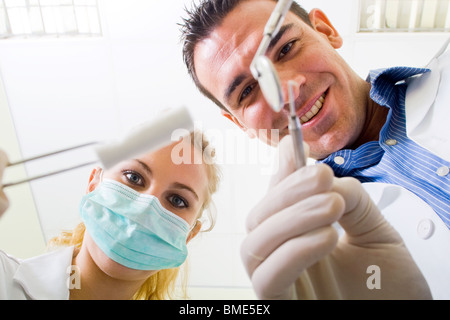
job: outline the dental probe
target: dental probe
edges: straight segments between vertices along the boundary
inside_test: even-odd
[[[289,104],[290,108],[289,123],[288,128],[293,141],[294,153],[296,168],[299,169],[306,165],[306,158],[304,150],[302,130],[301,129],[301,125],[295,109],[295,98],[293,92],[293,86],[297,85],[295,81],[288,81],[289,93]]]
[[[80,164],[75,166],[20,180],[15,182],[4,184],[3,188],[46,177],[89,165],[93,165],[99,161],[104,169],[107,169],[122,161],[156,150],[170,144],[172,140],[172,136],[176,134],[177,129],[181,130],[176,138],[189,134],[194,129],[193,121],[186,107],[183,107],[165,111],[152,120],[145,122],[128,133],[119,140],[100,143],[94,142],[84,144],[60,150],[14,162],[8,164],[7,167],[18,165],[34,160],[48,157],[53,155],[88,146],[94,145],[94,150],[97,156],[98,160]]]

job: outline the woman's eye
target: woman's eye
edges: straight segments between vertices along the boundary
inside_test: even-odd
[[[143,179],[138,173],[132,172],[124,172],[124,176],[126,177],[127,181],[135,185],[143,186]]]
[[[189,206],[187,201],[181,197],[177,195],[173,195],[168,198],[168,199],[171,204],[176,208],[186,208]]]
[[[283,58],[291,49],[293,45],[293,42],[291,42],[289,43],[282,47],[282,48],[279,55],[279,59]]]

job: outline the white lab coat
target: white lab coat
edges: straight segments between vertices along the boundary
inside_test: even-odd
[[[444,223],[431,208],[422,200],[402,187],[380,183],[366,183],[362,185],[367,190],[386,218],[399,232],[427,281],[430,287],[434,299],[450,299],[450,231]],[[447,44],[427,66],[433,71],[414,78],[409,81],[406,98],[406,118],[408,136],[417,143],[439,156],[446,161],[450,161],[450,51],[442,53]]]
[[[22,300],[26,299],[43,300],[69,300],[69,281],[74,247],[69,247],[57,250],[33,258],[22,260],[16,259],[0,250],[0,300]]]

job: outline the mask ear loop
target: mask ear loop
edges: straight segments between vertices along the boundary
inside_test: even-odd
[[[188,233],[189,233],[194,229],[197,224],[199,220],[197,219],[195,222],[190,228]]]
[[[102,183],[103,181],[103,177],[104,169],[102,168],[100,168],[101,171],[99,179],[100,179],[100,182],[98,183]]]

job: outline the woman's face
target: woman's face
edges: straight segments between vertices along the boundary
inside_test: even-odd
[[[164,208],[184,219],[191,227],[195,225],[188,236],[187,242],[199,232],[201,224],[196,222],[201,209],[208,196],[208,178],[206,164],[197,164],[192,161],[188,163],[175,164],[172,160],[172,150],[175,145],[182,144],[181,147],[184,152],[191,152],[191,159],[202,159],[201,151],[192,146],[188,140],[182,140],[157,151],[142,156],[138,158],[122,162],[110,169],[104,171],[103,178],[115,180],[131,188],[140,193],[156,196]],[[110,276],[128,279],[138,279],[147,277],[156,271],[142,271],[129,269],[115,262],[106,256],[96,245],[86,231],[85,241],[91,257],[100,269]],[[89,192],[93,191],[100,182],[100,170],[94,170],[91,176],[91,180],[88,188]]]
[[[172,149],[177,143],[176,143],[157,151],[145,155],[139,158],[125,161],[104,172],[104,178],[115,180],[131,188],[140,193],[152,195],[157,197],[164,208],[183,218],[191,227],[195,222],[198,214],[207,196],[208,177],[205,165],[201,164],[187,163],[175,164],[172,160]],[[201,157],[201,151],[196,149],[187,141],[182,141],[183,146],[183,150],[191,151],[193,158],[195,153],[198,153],[196,158]]]

